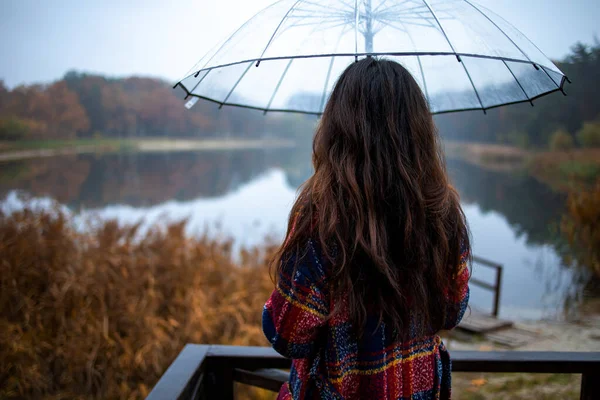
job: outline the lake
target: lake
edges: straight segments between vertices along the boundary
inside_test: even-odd
[[[267,235],[274,240],[281,240],[285,232],[288,215],[298,187],[311,173],[309,149],[254,150],[99,154],[85,154],[50,157],[0,163],[0,196],[4,212],[23,207],[22,197],[32,197],[41,206],[48,206],[48,199],[53,199],[79,215],[97,215],[102,218],[114,218],[127,224],[145,220],[146,226],[187,218],[189,234],[208,233],[212,235],[235,238],[237,246],[250,246],[262,243]],[[510,172],[496,172],[462,161],[448,160],[448,169],[454,185],[459,191],[472,233],[474,254],[504,265],[504,276],[501,298],[500,316],[515,319],[563,319],[580,300],[582,280],[578,271],[563,264],[559,255],[560,243],[557,229],[566,199],[525,174]],[[493,299],[492,293],[472,285],[471,308],[490,311]],[[493,270],[475,264],[473,273],[476,278],[493,283]]]

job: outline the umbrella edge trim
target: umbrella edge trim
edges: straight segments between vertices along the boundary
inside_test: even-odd
[[[237,103],[223,103],[217,100],[197,94],[190,93],[184,85],[180,82],[173,87],[175,88],[178,86],[182,88],[186,93],[186,98],[191,97],[195,97],[219,105],[220,108],[225,106],[249,109],[257,111],[261,111],[265,114],[274,112],[281,113],[291,113],[320,116],[324,113],[320,112],[317,112],[289,109],[270,109]],[[542,93],[531,98],[493,105],[488,107],[475,107],[431,112],[432,115],[437,115],[470,111],[485,111],[496,108],[523,103],[531,103],[533,106],[533,101],[556,92],[563,92],[566,78],[563,74],[563,78],[559,87]]]
[[[553,68],[527,60],[517,59],[508,57],[496,56],[491,56],[479,54],[467,53],[441,52],[383,52],[379,53],[358,53],[357,56],[393,56],[397,57],[408,56],[448,56],[487,59],[520,63],[543,67],[553,71]],[[270,61],[297,59],[322,58],[333,57],[354,57],[355,53],[333,53],[329,54],[303,55],[247,59],[239,61],[217,65],[212,67],[204,68],[195,71],[178,82],[181,82],[193,75],[206,71],[247,63],[252,63]],[[564,76],[564,73],[550,60],[549,60],[558,71]]]

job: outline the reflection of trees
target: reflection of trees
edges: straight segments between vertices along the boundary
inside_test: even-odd
[[[136,206],[145,206],[161,203],[172,199],[185,200],[201,197],[211,197],[223,195],[243,183],[247,182],[267,169],[269,165],[277,164],[280,152],[269,152],[269,162],[264,151],[241,151],[233,152],[131,153],[101,155],[84,155],[28,160],[4,164],[0,176],[0,195],[4,196],[11,190],[20,189],[34,196],[49,196],[71,206],[98,207],[108,204],[120,203]]]
[[[467,203],[477,203],[483,211],[494,211],[503,215],[518,235],[526,234],[528,243],[540,244],[553,242],[555,228],[558,223],[565,204],[565,196],[554,192],[531,177],[526,175],[489,171],[462,161],[454,160],[448,160],[448,169],[454,184],[460,192],[463,201]]]
[[[3,163],[0,171],[0,195],[4,196],[9,191],[13,189],[20,189],[35,195],[50,195],[60,202],[67,203],[77,197],[90,172],[90,164],[89,160],[74,155],[70,156],[55,157]]]

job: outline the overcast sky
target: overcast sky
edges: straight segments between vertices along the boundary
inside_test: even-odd
[[[0,78],[10,88],[22,83],[47,82],[61,78],[65,72],[72,69],[115,76],[141,75],[162,77],[175,82],[217,42],[273,0],[71,0],[0,0]],[[478,0],[477,2],[500,14],[524,33],[550,58],[560,59],[568,52],[571,45],[579,40],[591,44],[594,35],[600,35],[600,0]]]

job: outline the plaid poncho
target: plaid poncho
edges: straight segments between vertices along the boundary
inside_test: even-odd
[[[346,315],[325,320],[334,305],[329,295],[328,268],[316,242],[309,241],[305,252],[298,261],[295,274],[291,276],[296,261],[293,257],[285,263],[276,288],[265,305],[263,312],[263,331],[275,350],[286,357],[293,359],[289,382],[282,386],[277,399],[450,399],[451,362],[447,351],[439,336],[416,337],[404,342],[394,341],[385,325],[377,323],[378,318],[369,318],[362,338],[357,338]],[[443,329],[451,329],[457,325],[466,310],[469,294],[468,284],[469,272],[467,267],[468,249],[463,248],[461,265],[457,276],[449,279],[457,279],[460,289],[458,298],[448,299],[448,316]]]

